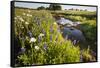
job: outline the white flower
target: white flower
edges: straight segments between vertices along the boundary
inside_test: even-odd
[[[55,22],[52,24],[57,25],[57,23]]]
[[[17,18],[18,17],[13,18],[16,20]]]
[[[30,23],[26,22],[24,23],[27,25]]]
[[[26,15],[24,12],[23,15]]]
[[[31,17],[32,17],[32,15],[28,15]]]
[[[43,32],[42,34],[41,32],[39,36],[41,37],[44,36]]]
[[[20,18],[20,16],[17,16],[17,18]]]
[[[32,17],[32,15],[31,14],[27,14],[28,17]]]
[[[29,13],[32,11],[28,10]]]
[[[24,20],[21,16],[19,19],[23,22],[24,22]]]
[[[30,16],[28,13],[27,16]]]
[[[39,47],[37,46],[34,47],[36,48],[34,49],[39,50]]]
[[[21,28],[23,29],[25,27],[22,26]]]
[[[30,40],[30,44],[32,42],[36,42],[36,40],[33,36]]]

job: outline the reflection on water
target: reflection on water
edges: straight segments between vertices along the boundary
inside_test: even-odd
[[[73,25],[73,22],[69,20],[64,18],[59,18],[61,19],[56,22],[63,25],[67,24],[72,25]]]
[[[62,28],[61,29],[62,35],[66,40],[69,39],[74,43],[72,44],[77,44],[78,43],[82,44],[86,43],[85,37],[84,36],[82,32],[82,30],[81,32],[78,28],[77,30],[75,27],[72,26],[76,26],[76,28],[78,24],[79,26],[80,22],[72,22],[71,20],[63,18],[59,18],[61,19],[57,20],[57,23],[60,25],[66,25],[61,27],[64,27]],[[83,47],[83,46],[82,45],[82,47]]]
[[[61,31],[63,32],[62,35],[65,39],[69,39],[73,41],[75,40],[80,42],[83,43],[85,42],[85,38],[81,31],[75,28],[71,27],[64,27]]]
[[[76,26],[80,24],[80,22],[72,22],[71,20],[63,18],[62,16],[58,21],[57,19],[57,23],[63,25],[72,26]]]

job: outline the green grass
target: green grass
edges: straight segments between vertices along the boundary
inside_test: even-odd
[[[15,26],[14,24],[15,28],[15,39],[18,39],[18,45],[16,46],[20,46],[18,47],[23,48],[22,53],[18,54],[16,60],[17,61],[19,62],[16,62],[15,66],[30,65],[34,65],[51,64],[68,63],[72,62],[76,63],[74,62],[80,62],[80,48],[77,46],[79,45],[75,46],[74,46],[70,40],[66,40],[62,37],[61,33],[57,31],[59,27],[52,15],[51,12],[45,10],[41,10],[39,11],[35,10],[23,9],[15,8],[15,21],[14,19]]]

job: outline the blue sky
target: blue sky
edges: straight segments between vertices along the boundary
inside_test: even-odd
[[[32,3],[20,2],[15,2],[15,6],[20,7],[32,8],[36,9],[35,8],[42,6],[47,7],[51,4],[47,4],[37,3]],[[82,10],[87,9],[89,11],[96,11],[96,7],[83,6],[78,6],[66,5],[61,5],[63,10],[66,9],[72,9],[70,8],[79,9],[84,9]]]

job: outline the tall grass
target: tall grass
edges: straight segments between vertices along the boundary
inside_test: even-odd
[[[62,36],[60,31],[58,31],[59,29],[59,27],[57,23],[56,23],[54,18],[53,18],[51,13],[47,11],[43,10],[38,11],[36,10],[23,9],[15,8],[15,18],[14,22],[15,30],[15,40],[19,43],[15,45],[20,47],[19,48],[17,55],[17,58],[15,58],[15,62],[16,62],[15,66],[30,65],[34,65],[51,64],[67,63],[74,62],[80,62],[80,48],[78,46],[74,46],[70,40],[65,40]]]

